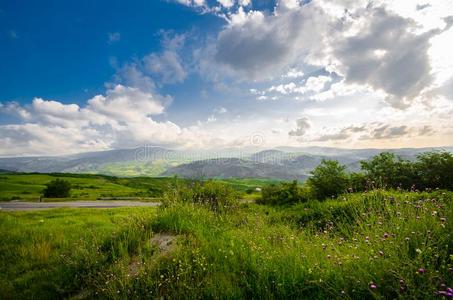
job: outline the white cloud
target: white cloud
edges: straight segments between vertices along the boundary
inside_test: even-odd
[[[205,0],[174,0],[177,2],[184,5],[191,7],[191,6],[196,7],[200,7],[206,5]]]
[[[212,111],[216,114],[225,114],[228,110],[226,108],[222,107],[217,107],[219,108],[216,108]]]
[[[299,89],[292,83],[275,84],[275,79],[279,76],[285,78],[297,78],[294,74],[287,71],[295,68],[304,73],[306,66],[319,66],[342,77],[345,84],[359,86],[363,89],[372,90],[379,95],[385,95],[384,100],[389,104],[400,109],[405,109],[418,97],[424,97],[424,93],[431,89],[442,73],[445,81],[449,76],[452,51],[447,51],[446,37],[439,38],[443,47],[430,45],[436,44],[436,38],[446,32],[452,22],[442,18],[453,13],[453,9],[443,3],[435,3],[421,10],[416,8],[416,3],[400,5],[393,1],[312,1],[306,4],[296,0],[280,1],[273,12],[268,13],[240,8],[227,15],[228,24],[218,35],[211,58],[212,69],[242,81],[273,81],[272,90],[289,94],[290,90]],[[421,30],[419,25],[426,21],[426,16],[416,17],[424,10],[431,10],[438,6],[447,9],[442,14],[437,10],[435,19],[440,22],[432,22]],[[318,92],[314,87],[313,99],[326,99],[335,97],[333,91],[317,96],[316,94],[325,92],[320,88]]]
[[[149,73],[156,74],[160,77],[163,83],[171,83],[180,82],[184,81],[187,76],[187,74],[182,64],[181,60],[176,52],[167,50],[160,54],[153,53],[144,57],[143,61],[145,70]]]
[[[217,0],[217,2],[221,4],[223,7],[227,8],[231,8],[235,3],[235,1],[233,0]]]
[[[165,97],[141,91],[139,89],[118,85],[108,90],[105,95],[98,95],[87,101],[87,105],[83,107],[73,104],[65,104],[55,101],[47,101],[36,97],[30,106],[22,107],[15,104],[6,105],[7,108],[2,107],[3,111],[15,112],[22,117],[24,123],[15,125],[0,125],[0,141],[2,145],[0,149],[0,155],[35,154],[63,154],[114,148],[133,147],[144,143],[149,144],[179,146],[187,146],[202,145],[210,137],[192,128],[182,128],[169,121],[158,122],[152,119],[153,116],[162,114],[168,101]]]
[[[108,43],[111,44],[115,42],[116,42],[120,41],[121,37],[121,34],[118,32],[109,32],[108,35]]]

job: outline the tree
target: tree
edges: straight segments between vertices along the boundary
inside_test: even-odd
[[[453,155],[446,151],[441,151],[437,152],[426,152],[418,155],[417,160],[415,164],[415,170],[420,182],[420,188],[439,188],[453,190]]]
[[[71,184],[67,181],[58,178],[46,184],[46,187],[43,191],[44,197],[49,198],[64,198],[69,197],[71,188]]]
[[[345,166],[341,165],[338,161],[332,160],[327,160],[323,159],[320,165],[319,165],[311,172],[312,176],[308,179],[308,183],[312,188],[313,192],[315,196],[318,200],[322,200],[328,197],[335,197],[342,193],[346,191],[348,187],[348,177],[345,171]]]
[[[413,165],[410,161],[401,159],[393,153],[387,152],[383,152],[375,156],[370,161],[361,161],[361,167],[365,172],[367,178],[375,187],[390,188],[397,188],[399,187],[409,189],[416,182],[416,178]]]

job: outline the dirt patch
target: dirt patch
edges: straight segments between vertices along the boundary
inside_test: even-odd
[[[139,273],[141,263],[138,257],[133,257],[130,262],[129,266],[128,267],[128,272],[129,276],[133,276],[134,277],[138,275]]]
[[[166,233],[155,233],[149,241],[152,247],[157,247],[158,251],[154,254],[154,258],[150,261],[155,261],[158,256],[166,255],[172,252],[176,244],[176,240],[178,239],[178,235],[173,235]],[[142,265],[141,259],[137,256],[131,257],[128,267],[128,275],[132,277],[136,277],[139,273]]]
[[[176,241],[178,237],[177,236],[165,233],[157,233],[151,238],[150,242],[152,246],[156,245],[158,248],[160,254],[166,254],[170,252],[174,247],[176,243]]]

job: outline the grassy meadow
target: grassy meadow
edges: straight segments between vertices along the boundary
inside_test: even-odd
[[[31,201],[36,201],[41,195],[46,183],[58,178],[68,181],[71,185],[71,196],[66,199],[49,199],[49,201],[90,200],[95,200],[99,198],[120,197],[161,198],[166,187],[175,179],[167,177],[142,177],[122,178],[100,175],[78,174],[0,174],[0,201],[20,200]],[[244,198],[248,198],[253,199],[258,197],[259,193],[254,192],[255,188],[270,183],[277,182],[276,180],[254,179],[219,179],[219,181],[232,186],[237,191],[242,194]]]
[[[138,299],[147,298],[182,299],[205,298],[324,299],[328,298],[365,299],[397,298],[412,299],[437,298],[448,293],[453,284],[453,222],[453,192],[410,192],[374,190],[367,192],[341,195],[338,199],[321,202],[315,200],[290,206],[272,206],[247,203],[225,212],[216,212],[194,203],[179,203],[158,208],[82,209],[61,209],[33,212],[0,212],[0,299],[59,299],[63,298],[84,299]]]

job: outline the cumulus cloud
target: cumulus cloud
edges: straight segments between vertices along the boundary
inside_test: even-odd
[[[414,22],[391,13],[381,7],[370,10],[366,10],[362,13],[370,21],[361,27],[359,32],[350,37],[343,39],[333,50],[334,56],[339,62],[338,71],[345,77],[348,82],[357,83],[368,85],[378,90],[382,90],[389,94],[388,102],[396,107],[406,107],[414,97],[420,95],[421,91],[429,86],[432,81],[430,62],[428,54],[432,32],[417,35],[409,30],[415,26]]]
[[[320,9],[313,5],[309,5],[306,9],[292,9],[278,14],[268,15],[260,11],[250,11],[246,13],[242,8],[229,17],[229,25],[218,35],[215,53],[215,60],[237,72],[243,76],[255,79],[264,79],[281,74],[293,64],[303,60],[303,57],[321,49],[323,36],[318,33],[327,32],[326,22],[319,22],[318,19],[324,20],[328,17]]]
[[[0,143],[4,146],[0,147],[0,155],[35,154],[61,154],[116,148],[134,147],[143,143],[156,145],[189,146],[201,145],[212,137],[195,128],[182,128],[171,121],[154,121],[153,116],[162,114],[168,101],[166,97],[146,92],[139,89],[118,85],[106,91],[105,95],[98,95],[88,100],[84,108],[74,104],[66,104],[56,101],[35,98],[30,105],[23,107],[17,104],[2,105],[1,109],[5,112],[14,113],[22,118],[23,124],[0,125]]]
[[[417,98],[430,89],[435,79],[429,52],[432,39],[450,28],[451,23],[447,17],[442,20],[446,25],[428,30],[422,30],[417,20],[401,15],[392,3],[387,1],[316,1],[280,0],[271,13],[251,9],[247,11],[240,7],[233,13],[227,15],[228,24],[218,35],[214,45],[207,53],[212,55],[212,65],[217,64],[225,68],[215,67],[221,72],[245,81],[259,81],[274,80],[279,77],[289,78],[295,74],[288,71],[296,68],[302,72],[306,66],[315,66],[322,67],[341,76],[345,84],[362,86],[362,89],[371,89],[383,96],[383,100],[395,108],[405,109]],[[289,94],[291,90],[297,89],[296,82],[270,86],[276,91]],[[326,100],[335,96],[332,92],[315,98]],[[411,10],[416,11],[415,4]],[[322,93],[314,90],[315,94]]]

